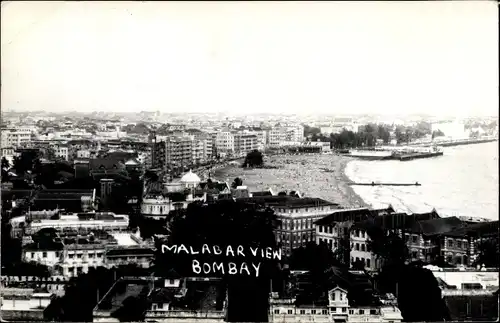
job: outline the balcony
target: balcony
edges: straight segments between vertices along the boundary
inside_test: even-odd
[[[175,310],[171,311],[159,310],[148,310],[146,314],[146,318],[180,318],[187,319],[185,318],[200,319],[219,319],[223,321],[225,317],[225,311],[207,311],[203,312],[197,311],[185,311]]]

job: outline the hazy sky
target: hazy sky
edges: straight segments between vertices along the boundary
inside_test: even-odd
[[[1,21],[1,53],[2,109],[69,111],[125,111],[158,110],[166,112],[231,111],[268,112],[383,113],[415,113],[475,115],[498,115],[498,10],[496,1],[446,2],[172,2],[16,2],[2,2]]]

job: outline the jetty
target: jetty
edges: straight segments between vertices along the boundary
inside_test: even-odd
[[[432,152],[419,152],[406,154],[396,155],[392,158],[401,161],[408,161],[416,159],[429,158],[441,156],[443,156],[443,152],[441,151],[436,151]]]
[[[359,183],[353,182],[355,183],[350,183],[351,186],[421,186],[421,184],[417,182],[413,183],[377,183],[373,182],[369,183]]]

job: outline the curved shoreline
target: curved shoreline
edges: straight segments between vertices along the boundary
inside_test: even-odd
[[[212,177],[222,181],[232,182],[234,178],[239,177],[243,180],[243,185],[249,187],[250,191],[259,191],[271,188],[274,192],[296,190],[308,197],[318,197],[341,205],[345,207],[364,207],[369,206],[353,189],[349,184],[351,181],[345,173],[346,166],[353,159],[338,155],[276,155],[268,157],[267,165],[277,167],[264,169],[244,169],[239,166],[225,165],[211,171]],[[314,162],[310,162],[313,157]]]

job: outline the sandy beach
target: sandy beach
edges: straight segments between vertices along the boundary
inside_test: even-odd
[[[344,173],[344,170],[348,162],[353,161],[350,158],[336,155],[315,155],[277,155],[267,157],[265,166],[271,166],[277,168],[255,169],[245,169],[239,166],[228,166],[213,170],[210,175],[219,180],[226,181],[230,183],[237,177],[241,178],[246,186],[252,191],[264,190],[270,188],[275,192],[295,190],[301,192],[304,196],[321,198],[341,205],[345,207],[363,207],[368,205],[358,196],[348,184],[350,181]]]

